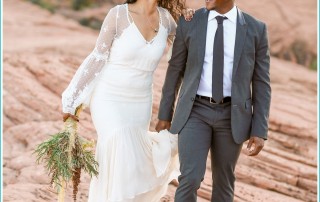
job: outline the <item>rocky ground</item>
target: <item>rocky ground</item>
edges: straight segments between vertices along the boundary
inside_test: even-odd
[[[4,101],[3,110],[3,178],[4,201],[12,202],[25,201],[56,201],[56,195],[49,187],[49,178],[45,173],[43,167],[35,163],[35,157],[32,153],[36,145],[48,138],[48,135],[62,129],[60,96],[75,71],[86,55],[92,50],[97,36],[97,32],[81,26],[75,21],[64,17],[59,14],[52,14],[45,10],[24,1],[14,0],[4,0],[4,42],[3,97]],[[304,201],[315,202],[317,193],[317,73],[295,63],[272,57],[271,64],[272,96],[269,137],[264,149],[257,157],[252,158],[245,155],[243,151],[236,170],[237,180],[235,192],[235,202],[247,201],[252,202],[299,202]],[[268,22],[272,47],[290,47],[289,40],[304,40],[310,53],[316,54],[316,34],[316,29],[313,25],[316,1],[303,1],[250,1],[250,5],[245,5],[245,1],[238,0],[238,6]],[[154,128],[162,84],[164,77],[167,63],[164,56],[154,76],[154,102],[151,129]],[[97,138],[87,109],[82,115],[79,130],[81,135],[91,139]],[[209,158],[206,176],[198,193],[200,202],[209,201],[211,194],[211,175]],[[86,201],[90,177],[83,175],[78,197],[78,201]],[[172,201],[176,186],[174,182],[168,191],[167,198]],[[259,6],[268,9],[273,13],[255,9],[260,2]],[[69,190],[66,201],[71,201],[71,194]],[[281,21],[277,20],[276,16],[287,20]],[[292,13],[294,6],[298,12]],[[287,4],[291,3],[286,7],[278,6]],[[303,24],[306,20],[311,23]],[[281,35],[284,31],[287,35]]]

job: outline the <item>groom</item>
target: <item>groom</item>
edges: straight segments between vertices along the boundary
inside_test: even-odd
[[[266,25],[238,9],[235,5],[234,0],[206,0],[206,8],[201,9],[196,12],[191,22],[186,22],[182,17],[178,24],[172,55],[167,72],[161,100],[156,130],[169,129],[171,133],[179,134],[178,139],[180,166],[179,184],[175,197],[175,202],[194,202],[197,198],[196,193],[205,174],[208,151],[211,150],[212,176],[213,181],[212,202],[232,202],[234,197],[235,167],[244,141],[250,139],[247,147],[249,156],[256,156],[261,150],[267,137],[269,112],[271,93],[269,71],[270,61]],[[174,104],[179,90],[177,106],[174,113]]]

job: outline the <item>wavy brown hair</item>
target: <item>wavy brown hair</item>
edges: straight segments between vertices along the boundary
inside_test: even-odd
[[[167,9],[175,20],[178,21],[178,19],[182,13],[182,12],[185,8],[185,0],[158,0],[158,6]],[[136,0],[126,0],[126,3],[131,4],[132,4],[138,1]]]

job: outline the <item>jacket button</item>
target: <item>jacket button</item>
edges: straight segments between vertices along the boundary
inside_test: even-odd
[[[191,101],[194,101],[196,99],[193,97],[192,96]]]

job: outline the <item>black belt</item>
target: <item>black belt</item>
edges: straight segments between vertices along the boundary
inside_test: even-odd
[[[222,100],[218,103],[214,101],[211,97],[202,96],[200,95],[196,95],[196,99],[197,98],[201,99],[206,100],[213,104],[221,104],[231,102],[231,97],[224,97],[223,100]]]

